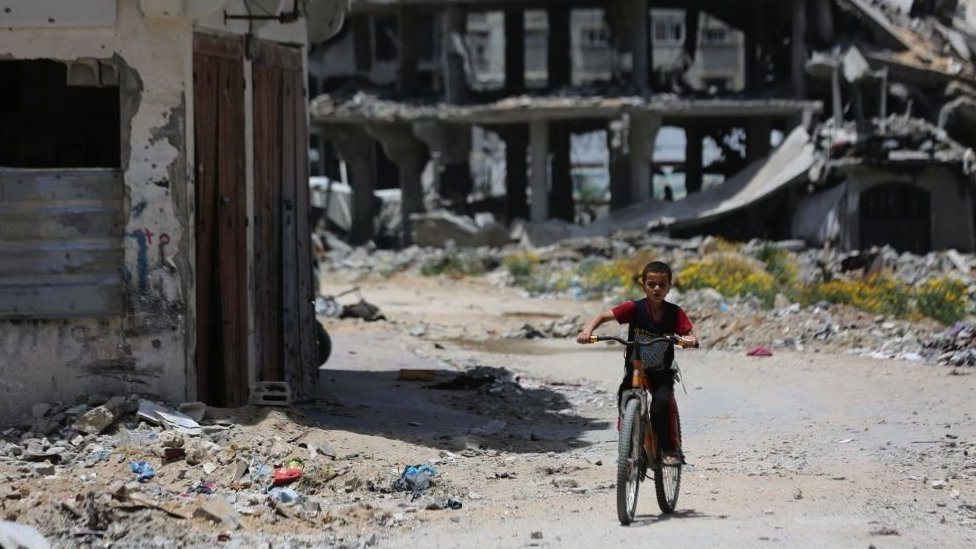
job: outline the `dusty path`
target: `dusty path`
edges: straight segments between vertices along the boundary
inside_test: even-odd
[[[392,322],[328,321],[335,348],[323,375],[322,397],[329,403],[316,418],[338,438],[336,447],[361,448],[402,464],[437,461],[441,479],[465,496],[462,511],[418,511],[418,521],[377,531],[379,545],[405,547],[621,546],[636,538],[695,546],[970,547],[976,543],[976,375],[950,375],[950,369],[817,353],[786,354],[760,359],[722,352],[696,351],[679,355],[689,394],[679,393],[689,467],[685,469],[678,513],[663,518],[656,509],[652,489],[642,486],[636,525],[621,528],[615,518],[613,478],[616,453],[614,393],[620,376],[620,349],[607,346],[580,347],[567,340],[505,340],[499,336],[526,321],[596,310],[601,304],[530,300],[481,280],[463,281],[403,276],[381,282],[360,284],[369,300],[379,305]],[[490,395],[426,389],[425,384],[397,381],[399,368],[436,368],[443,380],[475,363],[520,372],[525,393],[496,407]],[[468,434],[495,421],[498,430],[487,435]],[[326,293],[345,289],[346,283],[325,284]]]

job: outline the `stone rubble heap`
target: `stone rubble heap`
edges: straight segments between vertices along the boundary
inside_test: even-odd
[[[235,410],[208,409],[198,402],[172,408],[135,395],[109,398],[94,396],[76,405],[37,403],[30,419],[0,432],[0,508],[9,520],[33,522],[56,546],[113,542],[139,544],[156,536],[193,545],[245,538],[266,546],[306,538],[313,545],[324,542],[337,547],[363,547],[362,527],[393,527],[411,519],[404,513],[432,507],[439,501],[458,501],[461,497],[448,483],[434,482],[422,500],[402,508],[395,503],[401,499],[390,488],[396,477],[360,454],[338,455],[319,430],[304,428],[301,412],[247,407]],[[302,469],[301,477],[287,485],[276,480],[281,466],[290,463]],[[359,503],[366,491],[390,502],[385,509]],[[217,540],[206,527],[222,532]],[[204,528],[187,529],[189,521]],[[283,538],[279,522],[289,535]],[[140,519],[126,518],[137,513]]]
[[[875,357],[957,365],[974,365],[976,349],[970,330],[947,329],[931,319],[909,321],[871,314],[847,306],[823,302],[804,307],[779,295],[771,309],[764,308],[757,298],[750,296],[729,297],[709,288],[682,292],[676,287],[668,298],[684,307],[695,321],[697,329],[709,348],[738,350],[756,345],[793,350],[827,350]],[[327,269],[354,279],[375,274],[390,276],[403,271],[428,274],[429,267],[448,261],[472,263],[471,272],[489,271],[487,276],[501,284],[513,283],[502,267],[505,257],[518,252],[530,252],[539,257],[541,269],[547,272],[576,269],[583,261],[607,261],[633,257],[640,250],[655,250],[659,258],[677,268],[679,279],[681,267],[719,250],[722,242],[710,237],[676,239],[632,230],[606,238],[581,238],[564,240],[551,246],[533,247],[526,240],[500,248],[479,247],[475,248],[423,248],[414,246],[399,250],[372,250],[365,248],[332,249],[322,263]],[[898,252],[889,247],[848,254],[834,249],[808,249],[802,241],[765,242],[756,240],[741,245],[734,253],[751,260],[765,247],[789,251],[798,271],[797,278],[800,283],[858,280],[876,273],[884,273],[912,288],[932,278],[953,277],[968,285],[968,315],[973,318],[976,292],[976,261],[972,255],[949,250],[920,255]],[[505,335],[513,338],[572,337],[585,320],[576,316],[534,324],[524,324]],[[602,295],[588,295],[575,288],[562,291],[579,299],[600,298],[611,304],[614,298]]]

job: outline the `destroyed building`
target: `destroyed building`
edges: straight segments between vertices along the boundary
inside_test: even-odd
[[[243,404],[254,380],[289,380],[297,397],[308,396],[317,377],[306,171],[306,43],[328,37],[341,25],[345,2],[245,2],[238,0],[80,0],[69,2],[10,1],[0,12],[0,262],[0,421],[14,420],[36,401],[69,403],[92,394],[154,394],[168,400],[203,400],[219,406]],[[249,15],[261,3],[263,18]],[[306,14],[317,14],[317,23],[307,24]]]
[[[354,0],[343,32],[312,51],[315,97],[311,110],[323,175],[351,185],[350,241],[361,244],[374,237],[377,187],[399,187],[403,242],[411,240],[410,218],[435,205],[466,214],[489,210],[506,222],[525,218],[535,242],[628,229],[654,230],[678,235],[707,232],[733,238],[796,238],[853,249],[884,243],[915,252],[936,248],[974,249],[972,153],[974,9],[966,2],[834,0],[658,2],[619,0],[604,3]],[[574,141],[583,135],[600,136],[606,189],[599,191],[607,207],[589,214]],[[501,188],[495,193],[474,187],[472,164],[486,135],[500,142]],[[678,134],[683,151],[677,155],[662,155],[661,139]],[[349,59],[344,66],[329,62],[342,56]]]

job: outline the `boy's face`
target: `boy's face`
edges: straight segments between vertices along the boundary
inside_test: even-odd
[[[670,281],[667,273],[662,273],[650,272],[646,274],[643,285],[646,296],[651,302],[659,303],[664,300],[670,288]]]

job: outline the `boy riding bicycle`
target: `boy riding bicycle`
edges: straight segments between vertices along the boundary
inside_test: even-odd
[[[680,307],[665,300],[672,283],[672,272],[669,266],[662,262],[656,261],[646,264],[641,273],[641,283],[647,298],[635,301],[628,301],[614,308],[600,312],[584,325],[577,337],[577,342],[582,344],[591,343],[592,332],[603,323],[614,320],[621,324],[629,324],[629,341],[638,336],[661,336],[674,334],[678,336],[678,345],[685,347],[697,346],[699,338],[694,334],[692,323]],[[680,463],[682,459],[680,435],[677,425],[678,412],[674,394],[675,371],[669,369],[658,372],[648,372],[648,379],[653,389],[651,412],[651,420],[653,428],[661,445],[666,463]],[[618,392],[618,400],[623,391],[630,388],[633,370],[631,358],[632,350],[628,348],[625,364],[626,374]]]

